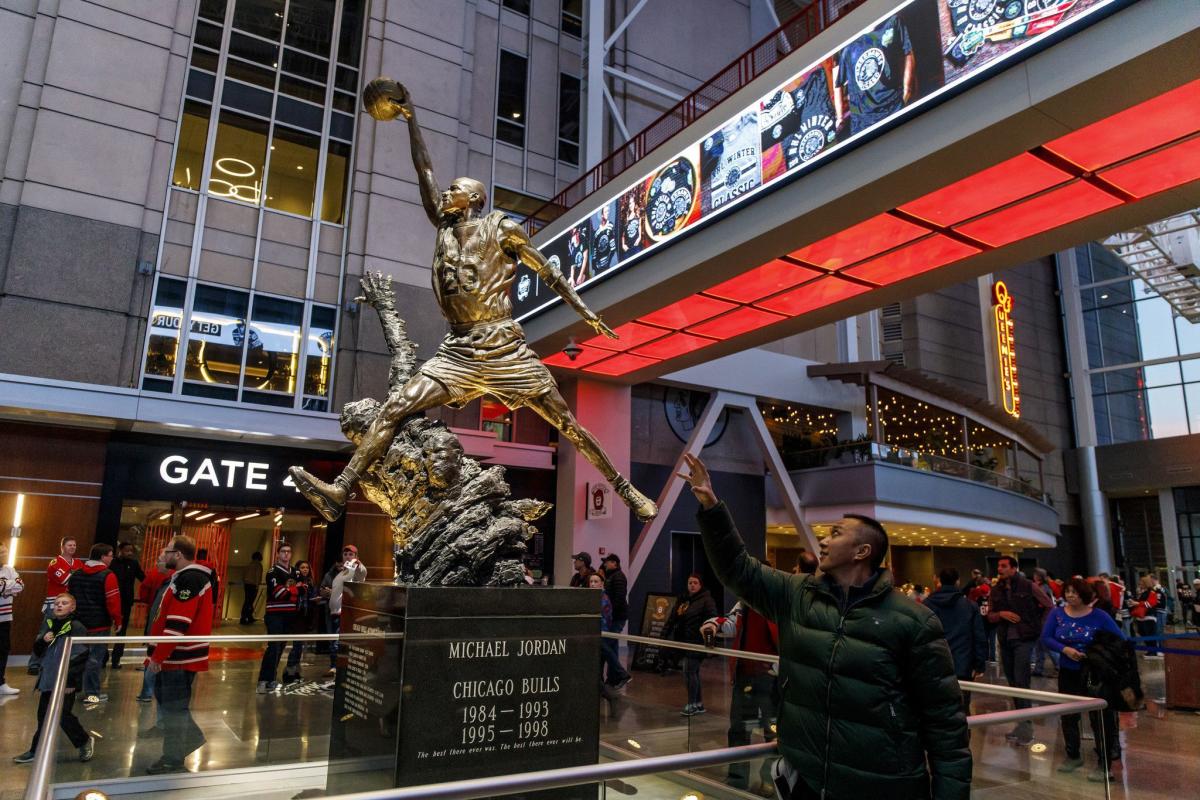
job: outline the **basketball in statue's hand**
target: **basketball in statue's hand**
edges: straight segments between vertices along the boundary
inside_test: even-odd
[[[408,93],[404,86],[393,79],[386,77],[378,77],[367,84],[363,91],[363,101],[365,109],[375,120],[388,121],[401,117],[407,119],[411,116],[412,108]]]

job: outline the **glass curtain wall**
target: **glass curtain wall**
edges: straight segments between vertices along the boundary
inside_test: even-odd
[[[1089,370],[1099,445],[1153,439],[1200,432],[1200,327],[1174,312],[1170,303],[1137,278],[1120,258],[1094,243],[1076,249]]]
[[[200,0],[172,171],[172,193],[189,193],[230,203],[308,222],[298,230],[311,231],[290,244],[308,256],[310,288],[320,249],[323,255],[331,230],[340,241],[347,208],[366,0]],[[328,409],[335,346],[336,308],[314,302],[311,288],[287,298],[256,285],[222,286],[196,280],[198,248],[194,246],[186,280],[159,275],[149,326],[142,384],[144,389],[319,411]],[[260,254],[255,247],[255,275]],[[184,367],[176,369],[181,351]]]

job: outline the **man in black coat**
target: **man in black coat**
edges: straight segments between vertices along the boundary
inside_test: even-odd
[[[999,581],[991,592],[988,620],[998,626],[1002,663],[1006,680],[1010,686],[1028,689],[1031,683],[1031,655],[1036,642],[1040,637],[1045,615],[1052,605],[1048,595],[1020,572],[1017,560],[1009,555],[999,558],[998,571]],[[1011,742],[1024,746],[1032,742],[1033,730],[1032,721],[1022,721],[1005,737]],[[1029,700],[1015,698],[1014,708],[1028,708],[1031,704]]]
[[[120,596],[122,625],[116,635],[126,636],[135,596],[135,582],[145,581],[145,575],[137,559],[133,545],[128,542],[120,542],[117,549],[117,556],[109,566],[110,571],[116,575]],[[111,669],[121,669],[120,663],[124,650],[124,644],[118,644],[113,649],[111,659]]]
[[[978,607],[968,599],[958,586],[959,574],[954,567],[946,567],[939,572],[936,590],[925,599],[924,605],[934,612],[942,624],[954,663],[956,675],[961,682],[975,680],[985,672],[987,657],[987,642],[983,619]],[[970,692],[962,691],[964,713],[970,714]]]
[[[621,568],[620,559],[617,555],[609,553],[602,562],[605,581],[605,592],[608,596],[612,607],[612,632],[621,633],[628,619],[628,592],[627,579]],[[607,667],[605,683],[614,688],[622,688],[630,682],[631,676],[621,663],[619,655],[619,646],[616,640],[602,639],[603,656]]]

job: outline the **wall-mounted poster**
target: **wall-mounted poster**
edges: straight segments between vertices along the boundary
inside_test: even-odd
[[[665,240],[699,217],[699,179],[696,155],[698,148],[693,147],[686,153],[675,158],[646,180],[643,185],[644,223],[646,235],[654,242]]]
[[[952,81],[964,72],[972,72],[1012,50],[1029,39],[1040,36],[1097,4],[1101,0],[938,0],[946,82]]]
[[[869,128],[944,84],[937,43],[927,33],[937,28],[933,21],[937,12],[932,0],[916,0],[845,45],[835,57],[833,72],[833,99],[838,118],[838,132],[853,135]]]
[[[766,183],[803,163],[816,157],[836,141],[836,116],[831,87],[833,59],[827,59],[785,85],[782,91],[760,101],[760,124],[766,107],[786,106],[789,110],[785,117],[777,121],[769,128],[761,124],[762,160],[762,182]]]
[[[612,201],[599,209],[590,219],[590,275],[598,275],[616,266],[619,260],[618,249],[618,234],[615,223],[616,217],[616,201]]]
[[[760,185],[760,133],[756,111],[748,111],[701,142],[700,176],[701,180],[701,217],[717,210]]]

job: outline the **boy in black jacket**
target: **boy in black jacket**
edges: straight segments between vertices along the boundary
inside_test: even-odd
[[[14,758],[15,763],[25,764],[33,761],[43,728],[63,649],[66,645],[67,637],[73,637],[61,713],[60,725],[74,746],[78,748],[80,762],[88,762],[94,755],[94,741],[73,713],[73,706],[77,691],[81,685],[83,672],[88,656],[88,649],[84,643],[87,633],[83,624],[74,619],[76,603],[72,595],[64,593],[54,597],[51,608],[52,615],[44,620],[34,645],[34,652],[42,658],[42,665],[35,687],[40,694],[37,716],[38,725],[28,751]]]

